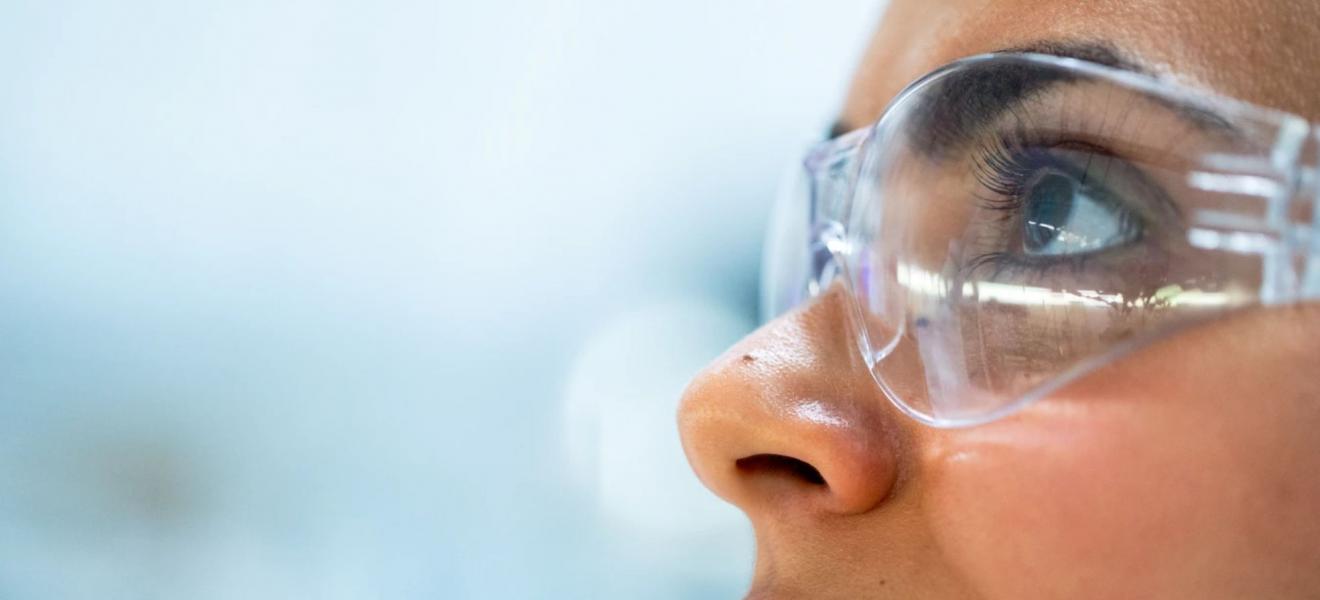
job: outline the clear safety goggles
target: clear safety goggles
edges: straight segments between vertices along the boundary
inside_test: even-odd
[[[1317,130],[1300,117],[1179,87],[1142,75],[1072,59],[1032,54],[991,54],[957,61],[915,82],[894,100],[876,125],[824,143],[809,154],[772,216],[762,276],[762,318],[772,319],[841,280],[852,305],[857,345],[880,388],[901,410],[929,425],[948,427],[980,424],[1006,415],[1133,349],[1182,328],[1250,307],[1320,300],[1320,221]]]

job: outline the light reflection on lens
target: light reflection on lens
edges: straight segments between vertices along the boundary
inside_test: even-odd
[[[962,283],[961,293],[964,298],[1024,306],[1091,306],[1103,308],[1119,305],[1129,305],[1136,307],[1155,305],[1166,307],[1221,307],[1244,303],[1253,295],[1245,289],[1233,289],[1226,291],[1208,291],[1184,289],[1176,284],[1161,288],[1148,298],[1139,298],[1129,301],[1120,294],[1108,294],[1093,290],[1057,290],[1043,287],[995,282],[969,282]],[[898,283],[913,293],[933,299],[946,297],[951,286],[943,276],[908,263],[900,263],[897,272]]]

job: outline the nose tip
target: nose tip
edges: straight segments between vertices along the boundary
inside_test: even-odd
[[[709,366],[686,390],[679,414],[680,431],[689,460],[701,480],[718,495],[743,509],[755,520],[758,515],[789,512],[855,514],[872,510],[889,495],[897,474],[896,433],[888,419],[888,410],[865,370],[854,355],[837,291],[830,291],[799,312],[786,315],[755,332]]]

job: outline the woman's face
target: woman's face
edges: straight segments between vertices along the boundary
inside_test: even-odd
[[[1113,363],[1009,417],[974,428],[944,430],[925,427],[904,416],[883,396],[854,350],[843,296],[835,289],[761,328],[713,363],[688,388],[679,417],[685,449],[697,474],[714,492],[745,510],[757,531],[758,555],[752,598],[1320,598],[1320,303],[1247,312],[1181,332]],[[1300,0],[894,0],[854,82],[840,121],[846,129],[862,127],[877,119],[886,103],[910,80],[959,57],[1010,48],[1050,48],[1082,43],[1109,46],[1139,65],[1187,84],[1320,119],[1320,2]]]

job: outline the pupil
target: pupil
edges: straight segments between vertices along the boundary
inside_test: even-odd
[[[1026,207],[1025,230],[1025,242],[1028,250],[1038,250],[1049,244],[1060,234],[1072,211],[1076,192],[1074,182],[1068,177],[1057,174],[1049,174],[1042,178],[1029,192]]]

